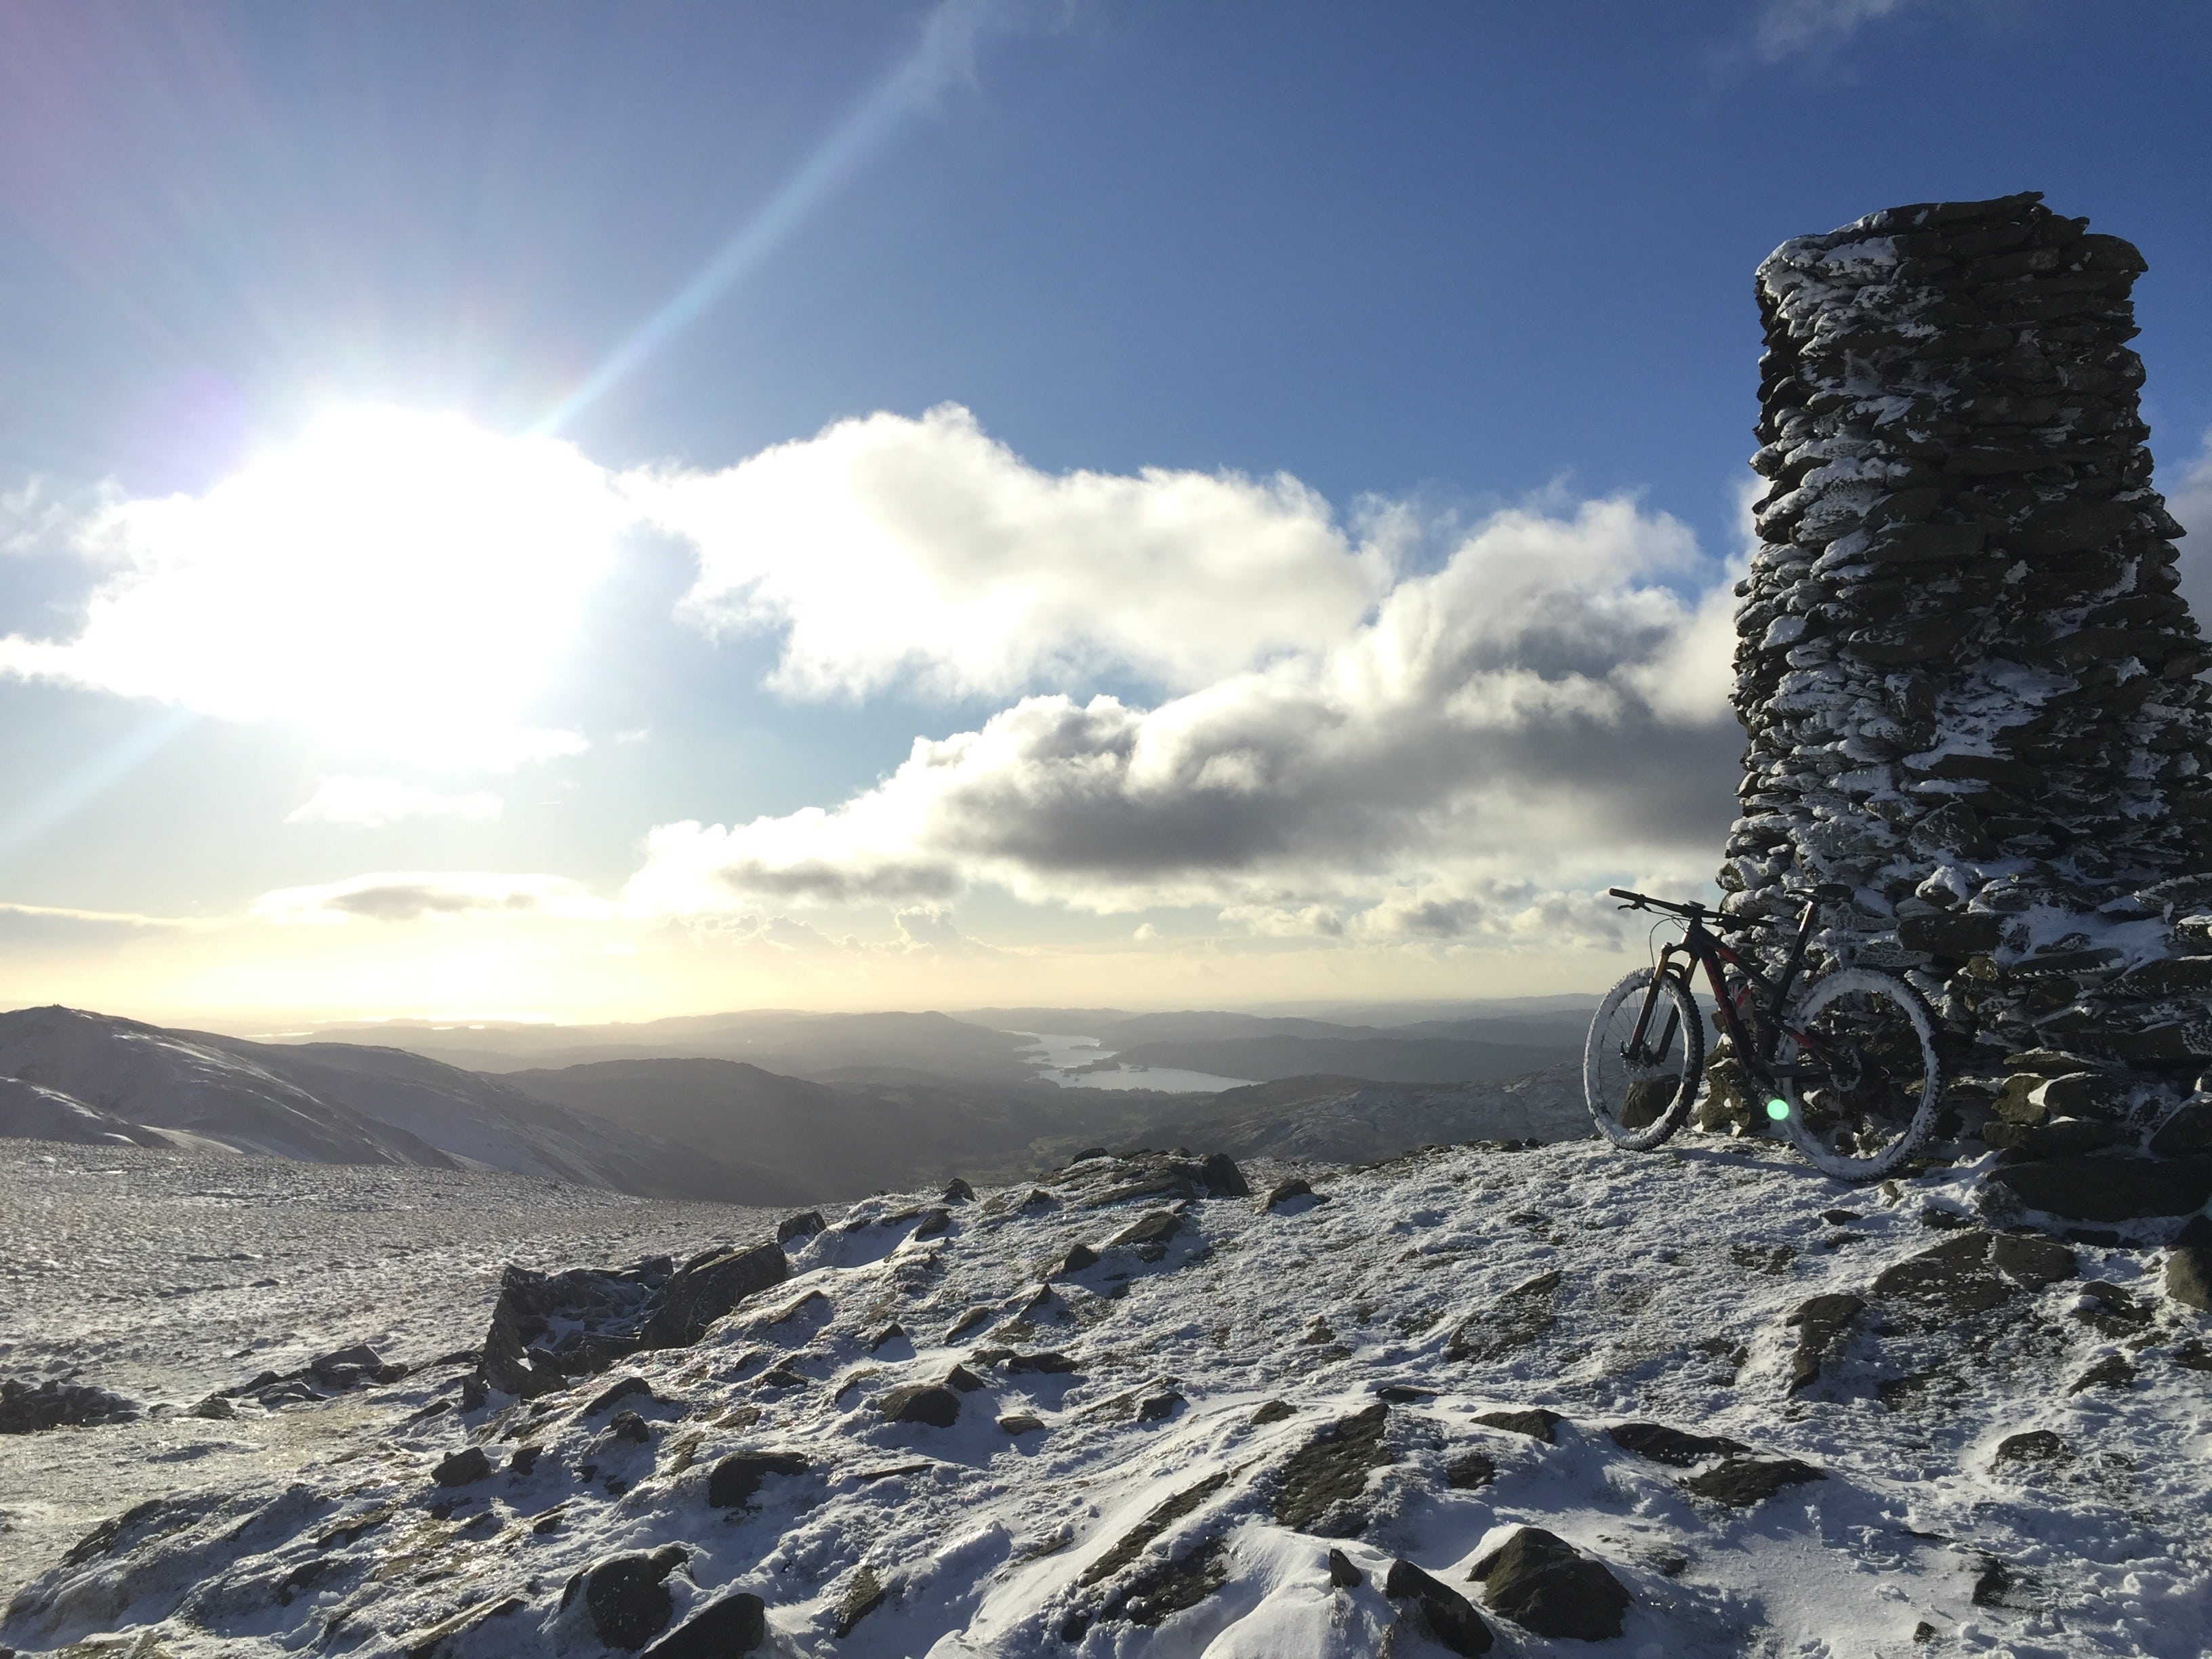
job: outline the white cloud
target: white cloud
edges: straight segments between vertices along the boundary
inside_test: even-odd
[[[410,818],[450,817],[472,821],[496,820],[503,811],[501,797],[488,791],[449,793],[386,778],[343,775],[323,778],[309,799],[285,817],[288,823],[349,825],[374,828]]]
[[[1709,861],[1725,823],[1738,741],[1726,707],[1727,594],[1686,602],[1665,580],[1713,586],[1727,576],[1676,521],[1612,501],[1587,503],[1571,517],[1503,512],[1476,527],[1438,572],[1401,580],[1367,621],[1342,630],[1330,647],[1280,657],[1146,710],[1111,697],[1026,696],[969,732],[921,741],[889,779],[840,805],[732,826],[672,823],[653,830],[626,903],[678,914],[741,908],[751,900],[942,902],[971,882],[993,882],[1024,898],[1108,912],[1165,904],[1217,904],[1261,931],[1322,931],[1322,916],[1373,902],[1411,880],[1463,884],[1679,862],[1686,849]]]
[[[611,918],[615,909],[574,881],[557,876],[523,873],[448,872],[368,873],[325,884],[279,890],[262,895],[251,907],[254,917],[277,923],[339,924],[357,920],[398,921],[492,915],[543,915],[573,920],[594,921]]]
[[[1279,654],[1340,640],[1386,591],[1391,562],[1383,546],[1352,544],[1322,499],[1295,480],[1149,469],[1136,476],[1040,472],[984,434],[967,410],[946,404],[916,420],[884,413],[840,422],[810,440],[778,446],[721,473],[666,473],[629,486],[641,512],[696,546],[700,569],[683,612],[708,629],[765,629],[784,635],[774,684],[797,695],[865,694],[907,678],[952,695],[1006,694],[1109,667],[1123,667],[1170,690],[1191,690]]]
[[[1753,36],[1759,55],[1773,62],[1799,52],[1817,52],[1840,43],[1864,27],[1902,10],[1917,0],[1767,0],[1753,25]]]
[[[2198,453],[2183,475],[2179,488],[2168,495],[2168,509],[2189,533],[2179,544],[2181,590],[2202,628],[2212,632],[2212,429],[2204,434]]]
[[[563,442],[484,433],[456,416],[356,408],[331,413],[291,446],[266,453],[201,495],[106,501],[80,523],[76,550],[100,572],[79,632],[64,640],[0,639],[0,672],[164,701],[228,720],[291,720],[340,745],[436,766],[500,766],[582,747],[575,734],[536,728],[529,712],[578,623],[588,592],[610,564],[629,514],[609,476]]]

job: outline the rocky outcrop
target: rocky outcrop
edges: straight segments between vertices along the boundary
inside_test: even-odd
[[[34,1386],[11,1380],[0,1382],[0,1434],[29,1433],[64,1426],[90,1426],[131,1421],[142,1414],[138,1404],[96,1386],[50,1379]]]
[[[670,1257],[648,1258],[625,1270],[574,1269],[549,1276],[511,1263],[507,1268],[480,1363],[483,1381],[495,1389],[527,1398],[550,1392],[580,1376],[592,1375],[641,1350],[689,1346],[745,1298],[788,1278],[788,1260],[780,1243],[766,1243],[747,1249],[728,1247],[704,1251],[678,1268]]]
[[[2197,678],[2212,657],[2176,586],[2174,523],[2152,484],[2130,288],[2146,264],[2132,245],[2049,211],[2032,192],[1994,200],[1899,207],[1783,245],[1758,270],[1757,293],[1765,337],[1755,468],[1771,484],[1757,507],[1759,542],[1740,594],[1735,705],[1748,736],[1741,803],[1719,878],[1735,911],[1786,913],[1785,878],[1849,889],[1826,913],[1815,957],[1901,969],[1936,1006],[2002,1122],[1991,1142],[2043,1155],[2078,1155],[2110,1142],[2100,1128],[2175,1097],[2212,1049],[2212,690]]]

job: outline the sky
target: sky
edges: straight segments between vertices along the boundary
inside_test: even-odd
[[[1894,204],[2033,190],[2146,252],[2136,296],[2159,485],[2212,548],[2212,12],[2190,0],[1795,0],[1203,7],[1120,0],[793,0],[787,4],[0,4],[0,996],[246,1030],[356,1018],[627,1019],[740,1007],[1187,1006],[1504,996],[1602,988],[1645,951],[1601,890],[1711,890],[1741,746],[1727,702],[1733,575],[1744,554],[1759,342],[1750,273],[1776,243]]]

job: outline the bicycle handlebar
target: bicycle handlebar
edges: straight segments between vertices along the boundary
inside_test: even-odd
[[[1728,915],[1696,902],[1684,903],[1668,901],[1625,889],[1611,888],[1608,895],[1624,901],[1622,908],[1654,909],[1694,921],[1699,921],[1717,928],[1733,928],[1755,925],[1751,919]]]

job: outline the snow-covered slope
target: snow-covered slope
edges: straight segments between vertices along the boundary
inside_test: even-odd
[[[2201,1654],[2212,1641],[2212,1470],[2205,1316],[2163,1294],[2156,1246],[2076,1245],[1984,1231],[1966,1211],[1975,1170],[1943,1170],[1877,1192],[1844,1188],[1758,1146],[1635,1158],[1585,1141],[1516,1152],[1456,1147],[1358,1171],[1305,1170],[1323,1200],[1196,1197],[1160,1161],[1097,1160],[969,1203],[876,1198],[789,1248],[792,1275],[687,1347],[647,1353],[538,1401],[468,1400],[456,1374],[426,1371],[385,1394],[355,1443],[274,1488],[158,1500],[95,1532],[14,1601],[0,1639],[36,1652],[113,1632],[182,1659],[308,1650],[421,1656],[740,1652],[702,1620],[743,1631],[759,1598],[769,1651],[787,1656],[1418,1656],[1479,1615],[1503,1655]],[[1565,1600],[1516,1597],[1515,1573],[1547,1561]],[[1538,1633],[1580,1620],[1619,1632],[1589,1641]]]
[[[131,1145],[165,1148],[171,1144],[157,1133],[84,1103],[67,1094],[15,1078],[0,1076],[0,1137],[84,1145]]]
[[[103,1115],[193,1145],[324,1163],[494,1170],[659,1196],[709,1197],[740,1203],[777,1203],[803,1197],[780,1176],[696,1156],[471,1073],[401,1051],[340,1044],[268,1045],[203,1032],[165,1030],[118,1018],[57,1006],[0,1012],[0,1074],[66,1095]]]

